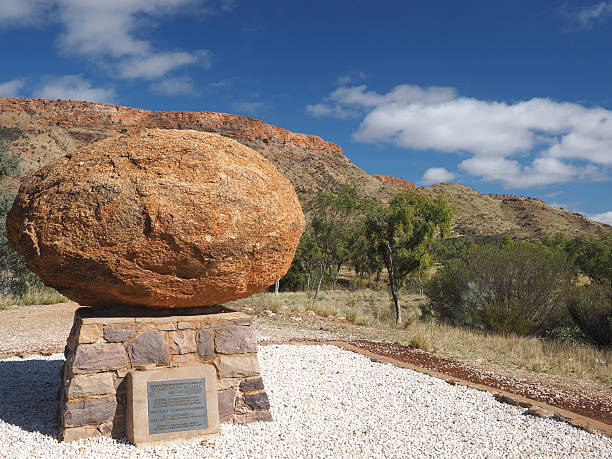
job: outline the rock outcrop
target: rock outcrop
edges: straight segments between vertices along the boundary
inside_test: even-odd
[[[380,174],[372,174],[372,176],[382,181],[383,182],[393,184],[410,190],[413,189],[418,189],[418,186],[401,178]]]
[[[299,201],[289,181],[257,152],[231,139],[213,133],[154,129],[131,135],[121,135],[97,142],[59,159],[43,168],[24,182],[7,219],[7,237],[14,248],[26,258],[29,268],[47,284],[80,304],[93,306],[130,305],[153,307],[189,307],[219,304],[263,290],[285,274],[289,268],[305,224]]]

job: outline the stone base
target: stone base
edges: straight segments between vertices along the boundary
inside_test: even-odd
[[[65,351],[66,360],[62,372],[62,383],[59,394],[59,439],[66,441],[95,436],[125,437],[126,432],[127,378],[128,372],[164,368],[211,364],[216,368],[219,423],[246,423],[272,420],[269,403],[260,374],[257,352],[257,342],[251,319],[248,315],[220,307],[192,309],[186,311],[168,310],[121,309],[101,311],[85,307],[77,309]]]

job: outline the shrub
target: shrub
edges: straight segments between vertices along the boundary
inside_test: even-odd
[[[457,259],[451,261],[434,275],[426,290],[437,317],[453,324],[473,327],[492,331],[525,335],[538,334],[555,325],[552,320],[563,307],[563,298],[573,274],[563,251],[531,243],[506,241],[503,245],[492,245],[474,246],[469,249],[465,260]]]
[[[433,320],[434,314],[433,309],[430,303],[420,303],[418,306],[421,314],[419,318],[422,322],[430,322]]]
[[[458,325],[463,325],[469,323],[469,311],[462,310],[462,293],[467,285],[467,264],[461,260],[457,259],[453,259],[444,267],[435,274],[425,286],[425,294],[429,298],[433,310],[437,318],[443,321]]]
[[[572,319],[587,338],[599,347],[608,347],[612,346],[612,289],[597,284],[590,285],[577,288],[574,294],[569,299],[567,303],[567,309]]]
[[[421,334],[416,334],[418,335],[413,336],[407,344],[409,348],[410,347],[423,350],[424,351],[428,351],[429,349],[429,341],[427,337]]]

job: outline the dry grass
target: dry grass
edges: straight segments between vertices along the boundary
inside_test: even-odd
[[[278,319],[298,316],[318,319],[317,323],[310,326],[321,326],[320,321],[325,320],[325,329],[343,334],[396,343],[427,350],[440,355],[481,364],[500,365],[505,367],[602,382],[612,385],[612,350],[601,350],[584,344],[557,342],[516,336],[477,332],[434,322],[423,322],[418,319],[420,312],[418,305],[422,300],[417,295],[405,294],[401,296],[404,312],[404,322],[401,327],[395,327],[392,302],[387,291],[365,290],[352,291],[338,290],[321,292],[318,301],[313,304],[311,294],[303,292],[280,293],[277,297],[272,293],[259,294],[236,303],[252,306],[256,315],[267,309],[277,314]],[[308,321],[301,321],[302,326],[308,326]]]
[[[42,305],[60,303],[70,301],[54,289],[47,287],[43,287],[33,286],[28,289],[27,292],[19,296],[8,295],[10,296],[0,296],[0,310],[14,305]]]
[[[313,295],[309,292],[283,292],[277,296],[270,293],[257,294],[243,301],[253,304],[262,311],[266,309],[275,313],[305,313],[312,312],[321,317],[343,319],[353,324],[373,326],[393,326],[395,315],[393,302],[388,293],[384,290],[361,289],[356,291],[342,290],[321,291],[315,303],[312,299]],[[416,320],[420,314],[418,304],[421,300],[418,295],[410,294],[400,294],[404,326]]]

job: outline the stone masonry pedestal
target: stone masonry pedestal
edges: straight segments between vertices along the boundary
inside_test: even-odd
[[[155,368],[169,368],[198,365],[214,365],[217,375],[219,423],[246,423],[272,420],[268,398],[265,392],[257,356],[257,342],[251,319],[248,315],[220,307],[192,308],[186,311],[180,310],[119,309],[102,311],[84,307],[75,311],[74,322],[67,343],[59,397],[59,439],[66,441],[95,436],[112,436],[118,438],[125,436],[125,420],[127,399],[126,376],[131,371],[146,371]]]

